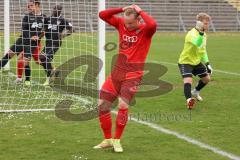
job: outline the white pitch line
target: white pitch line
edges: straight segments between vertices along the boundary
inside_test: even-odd
[[[240,73],[231,72],[225,71],[214,69],[213,70],[213,71],[221,73],[233,75],[240,76]]]
[[[186,136],[174,131],[167,129],[166,129],[159,125],[152,123],[144,121],[139,120],[135,118],[131,117],[131,120],[135,122],[149,127],[163,133],[177,137],[177,138],[185,141],[195,145],[201,148],[209,150],[215,153],[228,158],[232,160],[240,160],[240,157],[231,153],[229,153],[218,148],[210,146],[210,145],[203,143],[199,141]],[[116,111],[112,111],[112,114],[113,112],[116,116],[117,112]]]
[[[240,73],[226,71],[215,69],[213,67],[213,71],[215,72],[227,74],[231,75],[240,76]],[[150,62],[161,63],[170,65],[177,66],[177,62],[175,63],[168,62],[162,61],[148,61]]]
[[[55,109],[23,109],[21,110],[0,110],[0,113],[15,113],[18,112],[16,113],[27,112],[34,112],[49,111],[55,111]]]

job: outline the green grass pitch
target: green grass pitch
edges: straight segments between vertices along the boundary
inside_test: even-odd
[[[194,139],[232,154],[240,156],[240,140],[239,136],[240,128],[240,102],[238,101],[240,96],[240,60],[239,51],[240,33],[212,33],[208,35],[208,41],[207,45],[209,57],[212,65],[215,70],[212,77],[212,82],[201,92],[204,98],[204,102],[199,102],[196,107],[191,113],[187,110],[183,94],[182,81],[176,64],[180,53],[183,47],[185,33],[157,33],[153,39],[151,49],[147,61],[162,64],[168,68],[168,72],[163,76],[159,78],[169,82],[175,87],[172,91],[167,94],[156,97],[148,98],[137,98],[137,104],[131,107],[131,114],[141,120],[145,120]],[[98,119],[94,119],[89,121],[66,122],[56,117],[54,112],[35,112],[33,113],[22,113],[0,114],[0,160],[7,160],[114,160],[178,160],[182,159],[187,160],[224,160],[228,158],[177,138],[160,132],[147,126],[142,125],[130,120],[122,138],[122,144],[124,148],[124,153],[120,154],[113,153],[112,149],[106,150],[93,150],[92,147],[101,141],[103,137],[98,123]],[[0,73],[0,109],[19,109],[54,108],[57,102],[64,99],[69,98],[74,100],[74,106],[80,112],[87,109],[81,107],[87,104],[83,101],[66,95],[50,88],[46,88],[40,85],[44,82],[44,71],[37,65],[32,62],[34,84],[31,88],[27,88],[21,85],[15,85],[13,76],[6,73]],[[67,38],[62,47],[55,57],[54,63],[56,67],[73,57],[83,54],[96,53],[96,35],[75,34]],[[82,67],[69,75],[68,83],[77,85],[80,83],[86,68]],[[107,72],[108,74],[112,56],[118,52],[116,50],[106,53]],[[107,36],[107,42],[117,42],[117,33],[109,33]],[[12,73],[16,74],[16,58],[11,63]],[[156,115],[158,119],[146,118],[146,115]],[[173,118],[177,116],[183,116],[179,119]],[[4,43],[0,43],[2,48]],[[84,99],[87,97],[80,97]]]

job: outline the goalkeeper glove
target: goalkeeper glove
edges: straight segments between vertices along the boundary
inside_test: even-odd
[[[210,74],[212,74],[213,70],[209,62],[206,63],[207,72]]]
[[[202,36],[204,33],[204,26],[203,22],[199,21],[197,21],[196,24],[196,28],[200,33]]]

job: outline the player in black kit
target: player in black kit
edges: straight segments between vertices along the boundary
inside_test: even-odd
[[[38,0],[29,0],[28,5],[29,10],[33,12],[31,12],[27,13],[24,17],[22,21],[22,35],[17,39],[15,43],[0,61],[0,69],[5,66],[12,57],[16,54],[18,54],[17,55],[23,51],[24,51],[24,57],[25,75],[26,79],[25,81],[25,85],[31,85],[30,79],[31,75],[31,71],[29,63],[30,63],[31,58],[32,54],[37,47],[39,42],[39,41],[43,35],[42,33],[44,23],[44,19],[46,16],[41,13],[40,6],[40,1]]]
[[[46,41],[45,47],[39,57],[42,65],[44,68],[47,75],[47,79],[45,83],[44,84],[45,86],[49,85],[49,80],[51,73],[53,69],[52,64],[53,57],[54,55],[58,50],[61,47],[62,41],[63,38],[72,34],[73,33],[73,29],[72,24],[68,21],[61,15],[62,7],[61,5],[55,5],[53,9],[52,14],[51,16],[45,19],[44,25],[44,29],[45,33]]]

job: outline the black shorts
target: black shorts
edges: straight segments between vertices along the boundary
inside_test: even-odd
[[[23,47],[24,49],[24,57],[27,58],[31,58],[31,57],[35,50],[38,46],[38,44],[41,42],[37,41],[30,41],[30,43],[24,43]]]
[[[15,53],[19,54],[20,53],[23,51],[23,41],[21,37],[17,39],[14,45],[11,46],[10,49],[12,51]]]
[[[10,50],[17,54],[17,55],[22,52],[24,51],[24,57],[27,58],[31,58],[33,52],[34,52],[38,45],[39,42],[40,44],[40,41],[35,41],[27,40],[27,43],[22,42],[24,41],[22,37],[20,37],[16,40],[15,44],[10,47]]]
[[[192,77],[192,75],[197,76],[201,77],[199,78],[206,77],[208,74],[207,69],[205,65],[201,63],[198,63],[200,64],[193,66],[195,65],[183,64],[178,64],[181,74],[183,78],[190,77]]]

